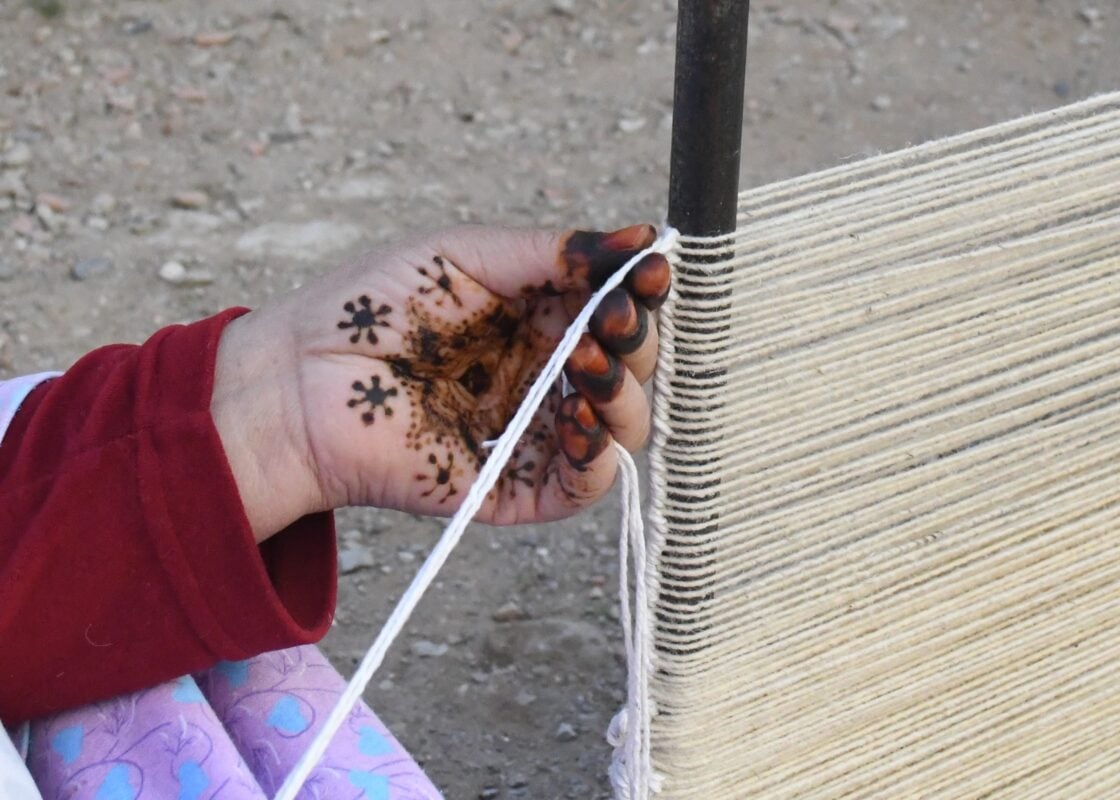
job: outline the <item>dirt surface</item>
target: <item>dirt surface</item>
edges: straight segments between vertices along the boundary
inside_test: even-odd
[[[62,13],[48,18],[19,0],[0,0],[0,377],[66,365],[97,344],[140,340],[157,328],[285,291],[351,253],[414,231],[465,222],[607,227],[663,217],[667,183],[675,3],[661,0],[302,0],[175,3],[134,0],[62,0]],[[614,587],[617,508],[611,501],[567,523],[507,530],[480,527],[467,537],[376,680],[367,698],[451,798],[607,797],[605,727],[622,699],[623,671]],[[1120,88],[1120,2],[1065,0],[791,0],[753,4],[743,181],[756,184]],[[441,529],[440,522],[366,509],[339,514],[344,562],[337,622],[323,646],[342,671],[348,674]]]

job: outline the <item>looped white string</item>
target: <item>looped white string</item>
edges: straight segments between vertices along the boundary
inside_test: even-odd
[[[607,733],[607,740],[616,749],[608,774],[617,799],[643,798],[659,790],[659,781],[652,773],[650,754],[650,727],[651,709],[646,706],[648,676],[651,663],[649,609],[647,602],[646,545],[637,468],[630,454],[616,443],[621,476],[622,533],[619,546],[619,584],[620,618],[623,628],[628,673],[626,705],[613,718]],[[630,594],[631,562],[633,566],[634,595],[632,612]]]
[[[561,373],[564,365],[574,350],[593,313],[607,293],[618,286],[633,267],[649,253],[668,253],[678,238],[677,230],[667,226],[651,246],[634,256],[595,292],[568,329],[495,446],[474,483],[442,535],[408,587],[359,665],[342,695],[311,744],[286,779],[275,796],[275,800],[294,800],[331,741],[359,699],[416,606],[439,572],[500,476],[516,445],[527,429],[534,415]]]

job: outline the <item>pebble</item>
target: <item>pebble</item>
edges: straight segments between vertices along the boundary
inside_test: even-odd
[[[555,737],[559,742],[569,742],[573,741],[579,736],[574,726],[566,722],[561,722],[556,730]]]
[[[205,31],[196,35],[193,40],[196,46],[203,47],[215,47],[227,45],[236,37],[234,31]]]
[[[494,800],[500,796],[501,792],[498,787],[490,786],[485,786],[478,794],[479,800]]]
[[[205,208],[209,204],[210,198],[205,192],[197,190],[180,191],[171,197],[171,204],[177,208],[188,210],[197,210]]]
[[[190,270],[179,261],[171,260],[163,264],[159,270],[159,277],[166,282],[178,286],[200,286],[212,283],[214,279],[209,272],[202,270]]]
[[[117,207],[117,203],[116,199],[113,195],[106,192],[101,192],[96,195],[91,202],[90,208],[93,213],[100,216],[107,216],[115,211]]]
[[[522,689],[513,700],[518,705],[524,707],[532,704],[537,700],[537,696],[527,690]]]
[[[27,214],[19,214],[11,221],[10,226],[11,230],[18,235],[28,237],[32,236],[36,229],[37,225],[34,217]]]
[[[375,564],[374,558],[368,549],[356,544],[350,543],[339,549],[338,556],[340,573],[348,574],[361,569],[372,568]]]
[[[526,620],[530,615],[514,602],[511,601],[504,604],[492,614],[492,619],[496,622],[503,623]]]
[[[426,640],[418,640],[412,644],[411,649],[414,655],[423,658],[439,657],[444,655],[448,652],[449,646],[444,643],[436,643]]]
[[[71,268],[70,275],[73,280],[82,281],[108,273],[113,268],[113,263],[109,258],[98,256],[78,260]]]
[[[40,193],[36,199],[36,204],[48,206],[52,212],[59,213],[65,213],[70,207],[70,202],[65,198],[55,194],[49,193]]]
[[[105,217],[97,215],[90,215],[85,220],[85,225],[92,230],[100,231],[104,231],[108,230],[110,226],[109,222]]]
[[[890,96],[885,94],[880,94],[873,98],[870,103],[870,107],[874,110],[880,112],[890,109],[892,105],[892,100]]]
[[[48,204],[36,203],[34,210],[34,214],[46,229],[53,232],[59,228],[60,224],[58,216]]]
[[[1087,6],[1080,9],[1077,13],[1078,18],[1091,27],[1096,27],[1102,22],[1102,13],[1098,8],[1091,6]]]
[[[624,118],[618,121],[618,129],[624,133],[634,133],[643,129],[646,125],[646,118]]]
[[[16,142],[3,153],[0,157],[0,167],[9,168],[17,168],[27,166],[32,161],[32,154],[30,148],[26,143],[20,142]]]

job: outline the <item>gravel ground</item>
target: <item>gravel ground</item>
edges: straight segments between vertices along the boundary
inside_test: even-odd
[[[302,0],[171,3],[148,0],[35,0],[0,0],[0,377],[66,365],[95,345],[141,339],[157,328],[288,290],[347,255],[414,231],[470,222],[610,228],[663,216],[668,173],[675,3],[668,0]],[[605,798],[606,724],[622,699],[623,667],[614,593],[617,505],[609,502],[568,523],[503,530],[478,527],[465,540],[374,683],[367,697],[451,798]],[[832,0],[756,1],[753,8],[742,180],[748,186],[1038,110],[1120,86],[1120,3],[1115,0]],[[344,673],[349,672],[442,528],[439,521],[366,509],[339,513],[343,568],[337,620],[323,647]]]

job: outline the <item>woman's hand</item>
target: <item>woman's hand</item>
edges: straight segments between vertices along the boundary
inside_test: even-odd
[[[441,516],[454,513],[488,455],[484,442],[498,437],[589,293],[656,237],[652,226],[636,226],[608,234],[575,231],[560,233],[483,228],[456,229],[369,254],[230,324],[219,348],[212,410],[253,528],[259,541],[308,512],[346,505],[372,505]],[[668,294],[670,269],[664,256],[653,254],[635,268],[624,287],[609,294],[565,370],[576,392],[565,399],[554,387],[477,517],[501,525],[567,517],[605,494],[614,480],[616,461],[612,439],[632,450],[644,443],[649,429],[649,409],[641,384],[653,372],[658,341],[649,314]]]

